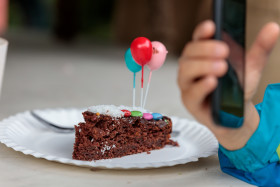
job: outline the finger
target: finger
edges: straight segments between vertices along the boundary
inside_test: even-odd
[[[193,34],[193,40],[200,40],[212,38],[214,34],[215,30],[215,25],[213,21],[211,20],[207,20],[203,22],[196,27]]]
[[[250,63],[250,69],[260,71],[262,71],[266,63],[268,58],[271,51],[275,45],[279,36],[279,25],[276,23],[268,23],[267,25],[263,27],[263,28],[258,35],[256,40],[253,44],[250,50],[247,55],[247,63]]]
[[[208,95],[217,87],[218,81],[216,77],[212,76],[208,76],[204,78],[200,80],[199,80],[191,85],[187,91],[183,91],[182,94],[182,98],[186,106],[193,107],[197,106],[198,107],[202,105]]]
[[[188,43],[183,51],[182,57],[195,58],[215,58],[215,59],[219,58],[223,59],[229,56],[229,47],[224,42],[212,40],[207,40],[209,41],[201,41]]]
[[[214,61],[212,60],[185,60],[183,58],[180,62],[178,76],[178,82],[180,89],[184,90],[188,89],[189,85],[194,81],[202,77],[203,77],[211,75],[216,77],[220,77],[224,75],[227,71],[227,64],[225,60]]]

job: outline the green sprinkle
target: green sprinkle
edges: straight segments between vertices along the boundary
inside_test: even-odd
[[[131,111],[131,116],[134,117],[142,117],[143,115],[143,113],[139,111]]]
[[[164,121],[168,124],[169,124],[169,122],[166,118]]]

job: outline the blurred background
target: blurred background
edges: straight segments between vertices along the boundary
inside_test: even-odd
[[[165,44],[169,52],[168,58],[163,68],[155,73],[153,78],[147,107],[153,110],[160,110],[169,114],[171,110],[184,111],[180,101],[179,91],[176,84],[177,60],[185,44],[190,41],[193,29],[201,21],[211,17],[211,0],[109,0],[105,1],[95,0],[0,0],[0,36],[6,38],[9,42],[9,48],[0,109],[0,118],[8,114],[33,108],[83,106],[99,104],[122,104],[131,105],[131,95],[132,75],[125,67],[123,57],[126,50],[134,38],[140,36],[148,37],[151,41],[158,40]],[[249,47],[260,29],[266,22],[273,21],[280,22],[280,0],[248,0],[247,41],[247,46]],[[262,100],[264,90],[267,84],[271,83],[280,82],[278,70],[280,66],[278,52],[280,45],[278,44],[273,52],[261,83],[260,88],[255,98],[256,104]],[[183,112],[177,115],[186,116]]]
[[[210,0],[204,0],[193,1],[189,0],[136,0],[132,1],[126,0],[109,0],[105,1],[97,0],[38,0],[1,0],[2,5],[1,18],[1,33],[7,36],[16,35],[40,34],[53,40],[53,42],[70,43],[75,45],[79,41],[88,41],[88,43],[105,42],[117,44],[122,44],[128,46],[135,37],[141,36],[145,36],[152,40],[159,40],[165,43],[170,52],[174,54],[179,55],[186,42],[191,39],[191,34],[195,25],[201,21],[210,17]]]

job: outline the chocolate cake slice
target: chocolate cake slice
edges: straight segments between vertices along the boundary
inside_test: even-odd
[[[74,146],[73,159],[89,161],[95,160],[115,158],[133,154],[145,152],[149,153],[149,151],[162,148],[166,145],[178,146],[178,143],[170,140],[170,136],[172,129],[172,122],[170,118],[157,113],[151,114],[141,110],[135,111],[128,107],[121,106],[117,107],[112,105],[102,105],[98,106],[90,107],[87,111],[83,112],[85,122],[79,123],[75,128],[75,142]]]

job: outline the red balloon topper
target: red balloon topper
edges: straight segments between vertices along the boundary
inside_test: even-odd
[[[152,45],[150,40],[144,37],[139,37],[135,39],[134,39],[131,45],[130,50],[131,48],[131,53],[133,57],[137,64],[141,65],[142,66],[146,65],[151,59],[152,55]]]

